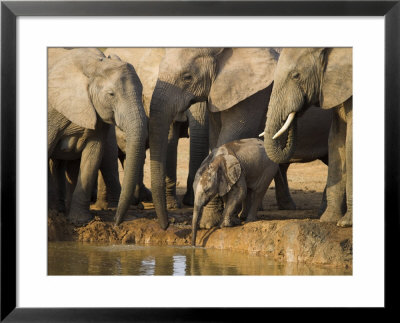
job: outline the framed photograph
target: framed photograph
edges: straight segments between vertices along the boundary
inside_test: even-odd
[[[389,291],[399,279],[392,274],[399,230],[398,157],[400,5],[398,1],[23,1],[4,1],[1,5],[1,316],[2,322],[39,321],[65,322],[186,321],[235,321],[237,314],[276,308],[394,308],[394,300]],[[273,140],[289,142],[295,119],[299,146],[319,153],[311,158],[299,156],[287,179],[285,166],[268,152],[269,139],[242,139],[268,135],[268,121],[276,119],[272,107],[282,107],[290,98],[285,81],[299,89],[299,109],[281,118],[282,129],[277,126]],[[197,230],[197,216],[206,218],[199,191],[210,191],[213,177],[218,178],[213,195],[223,196],[225,211],[217,222],[229,228],[215,229],[204,220],[205,230]],[[319,212],[319,204],[327,182],[328,208],[333,205],[330,193],[338,182],[343,183],[342,208],[340,220],[319,222],[335,213]],[[163,175],[170,160],[175,170],[161,186],[149,174],[160,168]],[[266,167],[246,169],[259,146]],[[138,110],[133,117],[120,111],[125,94]],[[260,202],[250,181],[260,182],[269,168]],[[143,151],[142,174],[132,156]],[[150,151],[145,159],[147,132],[160,134],[155,140],[149,135]],[[295,197],[281,198],[282,187],[290,188]],[[229,127],[252,135],[229,136]],[[301,137],[305,129],[312,129],[318,136]],[[203,148],[204,156],[195,168],[195,156]],[[311,112],[312,127],[303,126]],[[248,131],[251,121],[262,126]],[[97,197],[90,193],[98,180]],[[199,77],[210,78],[196,87]],[[160,98],[168,92],[172,103]],[[268,113],[261,103],[269,99]],[[324,138],[322,151],[316,138]],[[196,131],[205,135],[195,142]],[[335,77],[330,88],[328,72]],[[161,115],[158,122],[148,114]],[[336,178],[333,165],[341,169]],[[333,73],[341,66],[341,77]],[[168,108],[175,109],[173,114],[164,113]],[[168,245],[151,248],[149,244]],[[72,109],[79,102],[79,112]]]

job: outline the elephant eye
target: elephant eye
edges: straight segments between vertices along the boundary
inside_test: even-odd
[[[292,76],[293,79],[298,80],[300,77],[300,73],[296,72],[293,72],[291,76]]]
[[[115,95],[113,91],[108,91],[107,93],[110,97],[114,97],[114,95]]]
[[[192,79],[192,75],[190,74],[184,74],[182,77],[184,81],[191,81]]]

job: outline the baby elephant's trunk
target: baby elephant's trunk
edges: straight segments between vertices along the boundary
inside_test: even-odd
[[[196,245],[196,241],[197,229],[198,223],[201,217],[201,213],[202,211],[203,205],[199,205],[195,203],[193,214],[192,225],[192,245],[194,246]]]

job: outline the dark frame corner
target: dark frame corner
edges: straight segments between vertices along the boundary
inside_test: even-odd
[[[399,234],[399,181],[400,177],[399,162],[399,128],[398,123],[400,115],[400,1],[266,1],[116,1],[87,2],[27,1],[5,1],[1,3],[1,234],[1,321],[12,322],[84,322],[88,321],[109,322],[145,321],[161,322],[174,321],[178,322],[197,321],[235,321],[244,314],[242,309],[216,309],[199,310],[195,309],[140,309],[136,308],[124,309],[97,308],[87,309],[16,308],[16,273],[16,45],[16,20],[18,16],[205,16],[385,16],[385,22],[385,309],[394,309],[396,305],[393,296],[389,296],[389,287],[398,285],[398,276],[389,272],[398,266],[388,265],[398,253],[397,242],[389,243],[392,238]]]

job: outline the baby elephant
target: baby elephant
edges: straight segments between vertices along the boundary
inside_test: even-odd
[[[241,204],[242,208],[240,215],[240,219],[246,219],[248,222],[256,220],[256,213],[268,187],[278,170],[278,165],[270,160],[267,156],[262,140],[252,138],[233,141],[214,149],[202,163],[196,174],[193,186],[195,197],[192,225],[192,244],[195,245],[196,239],[197,226],[200,219],[203,208],[215,195],[222,197],[225,205],[222,220],[221,227],[232,226],[240,223],[239,218],[234,216],[234,212]]]

